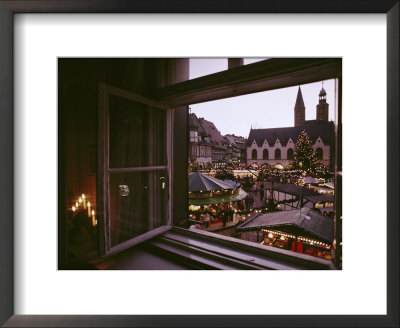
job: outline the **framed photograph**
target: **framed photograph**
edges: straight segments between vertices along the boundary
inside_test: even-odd
[[[4,326],[180,326],[332,326],[398,326],[398,146],[398,1],[358,3],[339,4],[335,1],[318,1],[299,6],[295,0],[278,3],[242,2],[186,4],[179,2],[93,1],[87,4],[68,1],[0,1],[1,49],[1,158],[0,283],[0,323]]]

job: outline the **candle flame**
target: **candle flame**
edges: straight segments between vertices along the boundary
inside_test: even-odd
[[[85,199],[85,194],[82,194],[82,199]]]
[[[75,206],[72,206],[72,211],[74,212],[76,210]]]

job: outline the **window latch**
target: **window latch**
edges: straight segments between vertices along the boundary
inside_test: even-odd
[[[125,197],[129,196],[129,186],[127,185],[119,185],[119,193],[121,197]]]

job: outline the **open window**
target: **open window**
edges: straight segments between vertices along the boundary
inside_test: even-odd
[[[189,153],[189,143],[200,142],[201,130],[191,135],[188,127],[189,105],[335,78],[339,108],[335,136],[336,149],[335,166],[337,193],[335,197],[336,210],[335,215],[336,246],[339,251],[335,255],[336,259],[340,256],[341,226],[341,209],[340,205],[341,171],[340,145],[341,59],[280,59],[276,58],[231,69],[191,80],[188,79],[188,59],[160,58],[59,58],[59,158],[59,222],[58,226],[59,246],[59,269],[72,268],[93,268],[92,260],[100,256],[111,256],[129,248],[128,252],[156,245],[156,254],[160,257],[166,255],[160,260],[161,266],[165,259],[179,259],[180,263],[188,263],[188,258],[194,261],[193,267],[198,267],[199,261],[192,258],[192,254],[203,254],[210,268],[215,268],[218,261],[223,269],[226,258],[218,257],[209,262],[210,248],[219,254],[232,251],[232,245],[253,254],[256,249],[267,262],[275,262],[276,250],[270,252],[231,238],[182,229],[187,224],[188,212],[188,155],[200,156],[200,147],[193,145]],[[286,255],[280,261],[291,268],[301,255]],[[220,167],[220,152],[212,153],[208,145],[203,155],[217,158],[216,167]],[[89,201],[97,219],[97,225],[87,208]],[[199,241],[198,249],[193,249],[194,239]],[[239,266],[249,264],[246,256]],[[305,258],[300,257],[304,263],[316,263]],[[204,242],[208,243],[207,249],[202,246]],[[244,152],[250,158],[252,153]]]
[[[164,232],[171,228],[171,166],[172,160],[171,151],[172,143],[171,134],[172,110],[169,106],[136,94],[105,84],[99,84],[98,164],[97,193],[100,250],[102,255],[110,255]]]

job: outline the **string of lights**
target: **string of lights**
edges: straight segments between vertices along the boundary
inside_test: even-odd
[[[273,238],[273,234],[277,234],[278,236],[282,236],[287,238],[296,239],[309,243],[310,245],[314,245],[321,246],[326,248],[330,248],[332,247],[328,244],[312,239],[300,236],[290,235],[292,234],[284,233],[279,231],[266,229],[263,229],[264,232],[267,233],[269,238]]]

